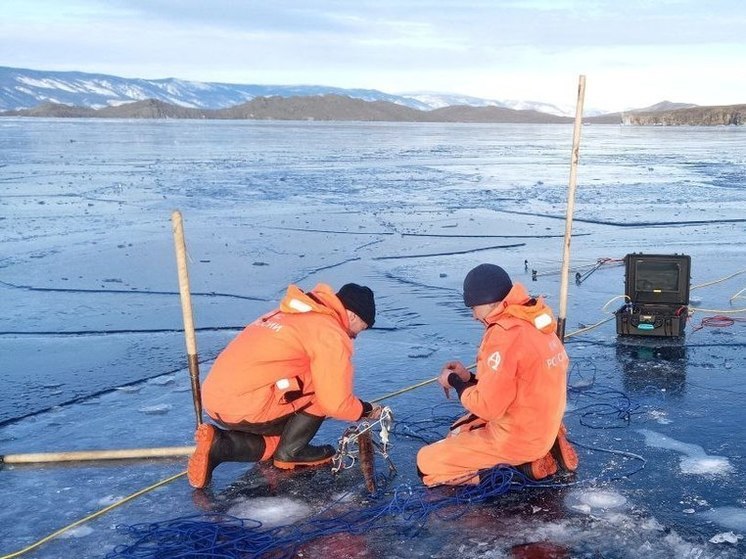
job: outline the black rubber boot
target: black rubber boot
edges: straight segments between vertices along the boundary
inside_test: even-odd
[[[230,431],[222,430],[210,424],[201,424],[195,434],[196,448],[189,460],[187,474],[191,486],[200,489],[209,484],[213,469],[222,462],[255,462],[261,459],[265,450],[265,442],[262,436],[239,431]]]
[[[334,448],[329,445],[313,446],[308,444],[317,432],[325,418],[300,412],[290,418],[286,424],[281,435],[279,444],[274,454],[274,466],[283,469],[293,469],[298,466],[313,466],[330,462],[336,452]]]

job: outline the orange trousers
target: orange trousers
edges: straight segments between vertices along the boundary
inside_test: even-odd
[[[445,484],[452,485],[477,484],[479,480],[476,474],[479,470],[492,467],[506,462],[495,455],[493,448],[494,442],[492,436],[485,427],[486,421],[468,413],[452,425],[448,434],[444,439],[421,448],[417,455],[417,465],[425,485],[430,486]]]

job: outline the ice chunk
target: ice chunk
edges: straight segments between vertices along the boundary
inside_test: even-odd
[[[738,542],[744,536],[734,534],[734,533],[729,531],[717,534],[711,538],[710,538],[709,542],[717,544],[724,543],[730,543],[734,544]]]

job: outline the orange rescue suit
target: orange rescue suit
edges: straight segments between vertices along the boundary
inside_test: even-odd
[[[212,418],[227,424],[242,423],[264,423],[303,410],[309,414],[351,421],[359,419],[363,411],[362,402],[353,395],[353,345],[349,333],[349,322],[346,310],[329,285],[319,284],[308,294],[293,285],[289,286],[279,308],[261,317],[246,327],[218,356],[202,387],[202,396],[205,409]]]
[[[520,465],[543,457],[553,445],[565,411],[568,357],[556,333],[556,324],[551,311],[542,298],[532,299],[522,284],[516,283],[506,297],[485,319],[487,327],[478,351],[475,384],[464,389],[459,399],[469,413],[466,418],[456,422],[446,438],[421,449],[417,457],[418,467],[426,485],[472,483],[477,481],[476,471],[500,464]]]

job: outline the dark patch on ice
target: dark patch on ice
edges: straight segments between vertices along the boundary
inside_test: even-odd
[[[629,228],[630,227],[656,227],[679,226],[701,225],[731,223],[742,223],[746,222],[746,218],[732,218],[704,220],[670,221],[648,222],[643,222],[596,220],[573,217],[574,222]],[[514,210],[495,210],[500,212],[518,215],[525,215],[533,217],[541,217],[565,221],[566,215],[541,214],[534,212],[525,212]]]
[[[413,347],[408,351],[407,356],[408,358],[417,359],[423,359],[429,357],[437,351],[437,349],[429,347]]]
[[[360,257],[354,257],[329,265],[316,268],[310,270],[305,274],[296,279],[293,283],[298,284],[307,278],[319,272],[339,267],[344,265],[348,263],[360,260]]]
[[[0,336],[52,336],[56,337],[75,336],[125,335],[134,334],[158,334],[181,333],[184,329],[118,329],[116,330],[95,330],[73,331],[0,331]],[[195,332],[210,332],[239,331],[244,329],[246,325],[238,326],[206,327],[195,328]]]
[[[123,294],[165,295],[179,295],[179,291],[166,291],[144,290],[130,289],[132,290],[87,289],[79,288],[49,288],[15,284],[0,280],[0,284],[11,288],[37,292],[83,293]],[[190,295],[194,297],[222,297],[256,301],[268,301],[268,299],[257,297],[226,293],[212,292],[192,292]]]
[[[382,260],[405,259],[421,258],[467,254],[497,249],[517,248],[518,247],[526,246],[525,242],[516,244],[504,245],[498,245],[486,247],[470,249],[461,251],[453,251],[437,253],[431,253],[412,255],[382,256],[371,258],[374,260]]]
[[[313,233],[320,233],[346,235],[394,235],[394,232],[386,231],[357,231],[322,229],[300,228],[273,226],[268,226],[267,229],[283,230]]]
[[[470,238],[474,239],[487,238],[529,239],[546,238],[562,238],[565,236],[560,234],[554,235],[540,235],[536,234],[532,235],[502,235],[480,234],[481,235],[465,234],[461,235],[457,234],[441,234],[419,233],[401,233],[401,236],[418,237],[447,238]],[[571,235],[574,237],[587,236],[592,234],[589,233],[578,233]]]

